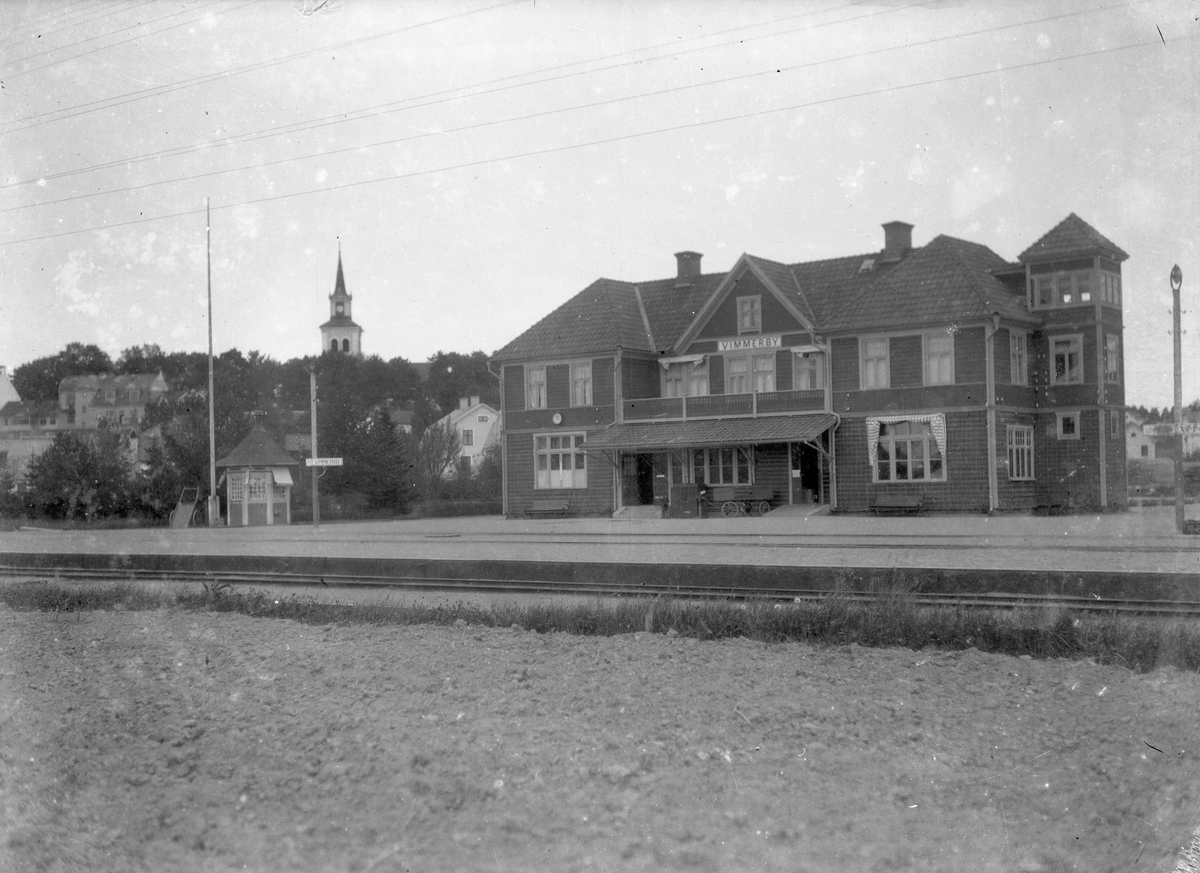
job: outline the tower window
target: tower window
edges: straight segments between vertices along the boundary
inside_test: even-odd
[[[348,339],[343,339],[342,344],[342,351],[346,353],[350,352],[350,343]]]
[[[336,338],[331,340],[330,346],[330,350],[336,352],[338,349],[338,343]]]

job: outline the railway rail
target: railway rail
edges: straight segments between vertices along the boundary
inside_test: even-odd
[[[0,575],[38,581],[222,584],[249,590],[268,586],[299,589],[317,586],[357,593],[394,591],[505,595],[562,596],[583,596],[601,599],[667,597],[690,601],[791,602],[816,602],[834,597],[861,602],[887,598],[891,593],[820,588],[739,587],[669,585],[566,582],[555,580],[487,578],[451,578],[421,575],[383,576],[201,570],[153,570],[133,568],[64,568],[0,566]],[[920,606],[978,609],[1044,608],[1096,613],[1114,613],[1148,616],[1200,618],[1200,601],[1069,596],[1050,594],[987,592],[982,593],[926,592],[904,591],[903,598]]]

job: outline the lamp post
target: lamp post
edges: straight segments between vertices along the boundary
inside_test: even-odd
[[[1170,282],[1173,294],[1174,388],[1174,441],[1175,515],[1177,533],[1184,533],[1185,524],[1184,468],[1183,455],[1182,380],[1181,309],[1181,296],[1182,272],[1177,263],[1172,269],[1170,275]]]

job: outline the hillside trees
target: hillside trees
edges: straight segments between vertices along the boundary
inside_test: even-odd
[[[13,371],[12,380],[15,388],[23,400],[30,401],[57,399],[60,380],[68,377],[97,374],[113,371],[113,363],[107,354],[96,345],[71,342],[59,353],[22,364]]]

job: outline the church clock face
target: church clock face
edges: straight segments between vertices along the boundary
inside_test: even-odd
[[[345,305],[340,302],[335,305],[336,314],[340,315],[344,314]]]

